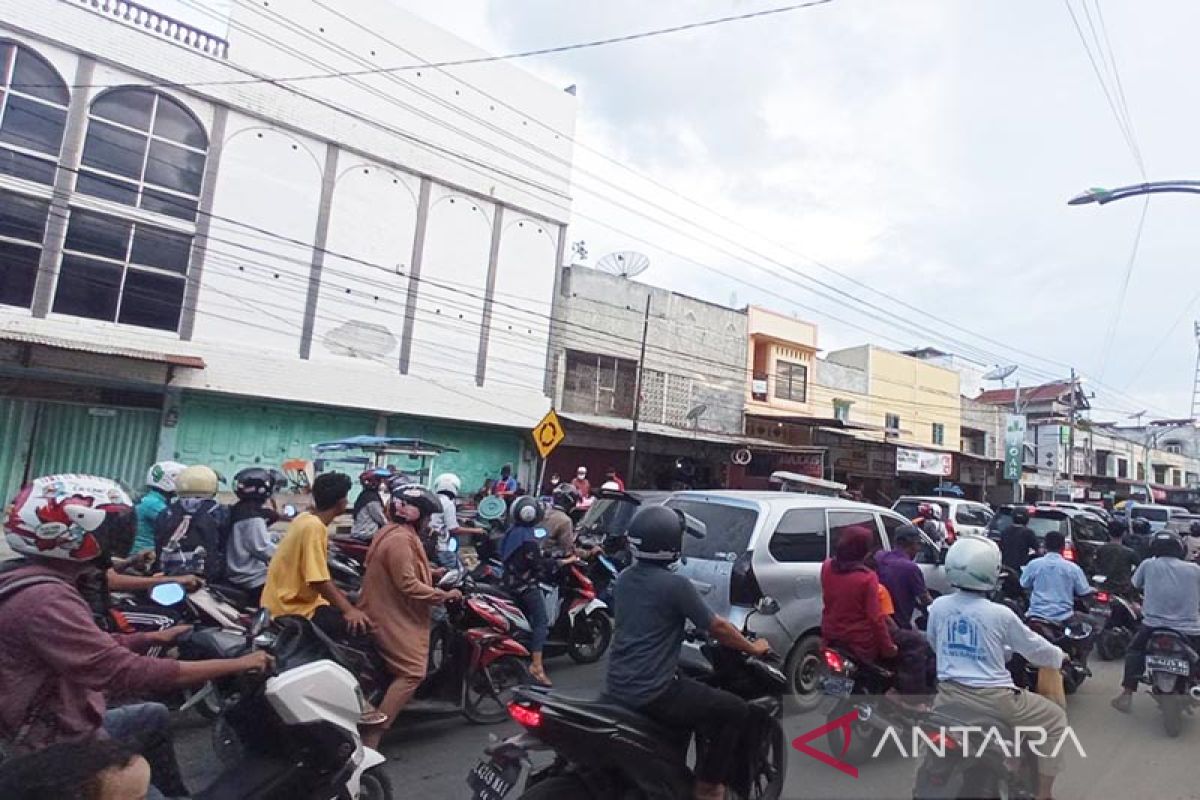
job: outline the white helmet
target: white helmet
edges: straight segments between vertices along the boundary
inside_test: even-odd
[[[998,545],[989,538],[979,536],[959,537],[950,548],[945,557],[945,571],[948,582],[956,588],[975,591],[989,591],[995,588],[999,580],[1001,568],[1001,554]]]
[[[936,503],[929,503],[930,507],[931,513],[933,519],[939,521],[943,518],[943,512],[940,504]]]
[[[433,488],[435,493],[446,494],[453,498],[457,497],[461,490],[461,481],[459,477],[452,473],[443,473],[435,479]]]
[[[620,491],[620,486],[614,481],[606,481],[600,488],[603,490]]]
[[[151,466],[147,474],[146,484],[167,493],[176,493],[176,480],[181,472],[185,469],[186,465],[173,461],[162,461]]]

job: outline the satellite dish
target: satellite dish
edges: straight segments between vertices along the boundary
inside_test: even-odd
[[[646,271],[650,264],[649,258],[640,252],[632,251],[619,251],[604,256],[597,263],[597,269],[619,277],[632,278]]]
[[[998,366],[982,376],[982,380],[992,381],[996,380],[1003,381],[1017,371],[1019,365],[1009,365],[1007,366]]]
[[[707,405],[702,403],[693,407],[686,413],[685,418],[689,421],[695,422],[707,412]]]

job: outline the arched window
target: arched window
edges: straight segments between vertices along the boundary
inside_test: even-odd
[[[50,185],[54,183],[66,122],[69,93],[63,80],[51,65],[26,47],[10,42],[0,42],[0,173]]]
[[[104,93],[92,104],[76,191],[123,204],[187,220],[195,220],[208,146],[207,136],[199,122],[178,102],[158,92],[140,88],[121,88]]]

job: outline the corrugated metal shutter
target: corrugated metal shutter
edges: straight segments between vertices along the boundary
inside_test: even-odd
[[[132,488],[139,489],[144,483],[146,470],[154,462],[161,413],[156,410],[85,406],[43,402],[37,425],[36,440],[33,450],[31,475],[41,475],[62,472],[75,472],[105,476],[123,481]]]
[[[370,413],[249,399],[243,401],[198,395],[184,395],[173,456],[186,464],[208,464],[230,479],[240,469],[250,466],[278,467],[286,460],[296,458],[308,460],[312,458],[311,446],[318,442],[375,433],[375,415]]]
[[[0,508],[13,498],[23,481],[26,462],[29,454],[30,438],[36,403],[32,401],[16,399],[0,398],[0,493]]]

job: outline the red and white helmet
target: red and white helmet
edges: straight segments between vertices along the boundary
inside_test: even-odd
[[[86,475],[60,474],[41,477],[22,487],[10,506],[5,523],[6,541],[13,550],[23,555],[82,563],[93,560],[103,553],[105,544],[98,533],[112,514],[118,514],[133,506],[130,497],[118,483],[109,479]]]

